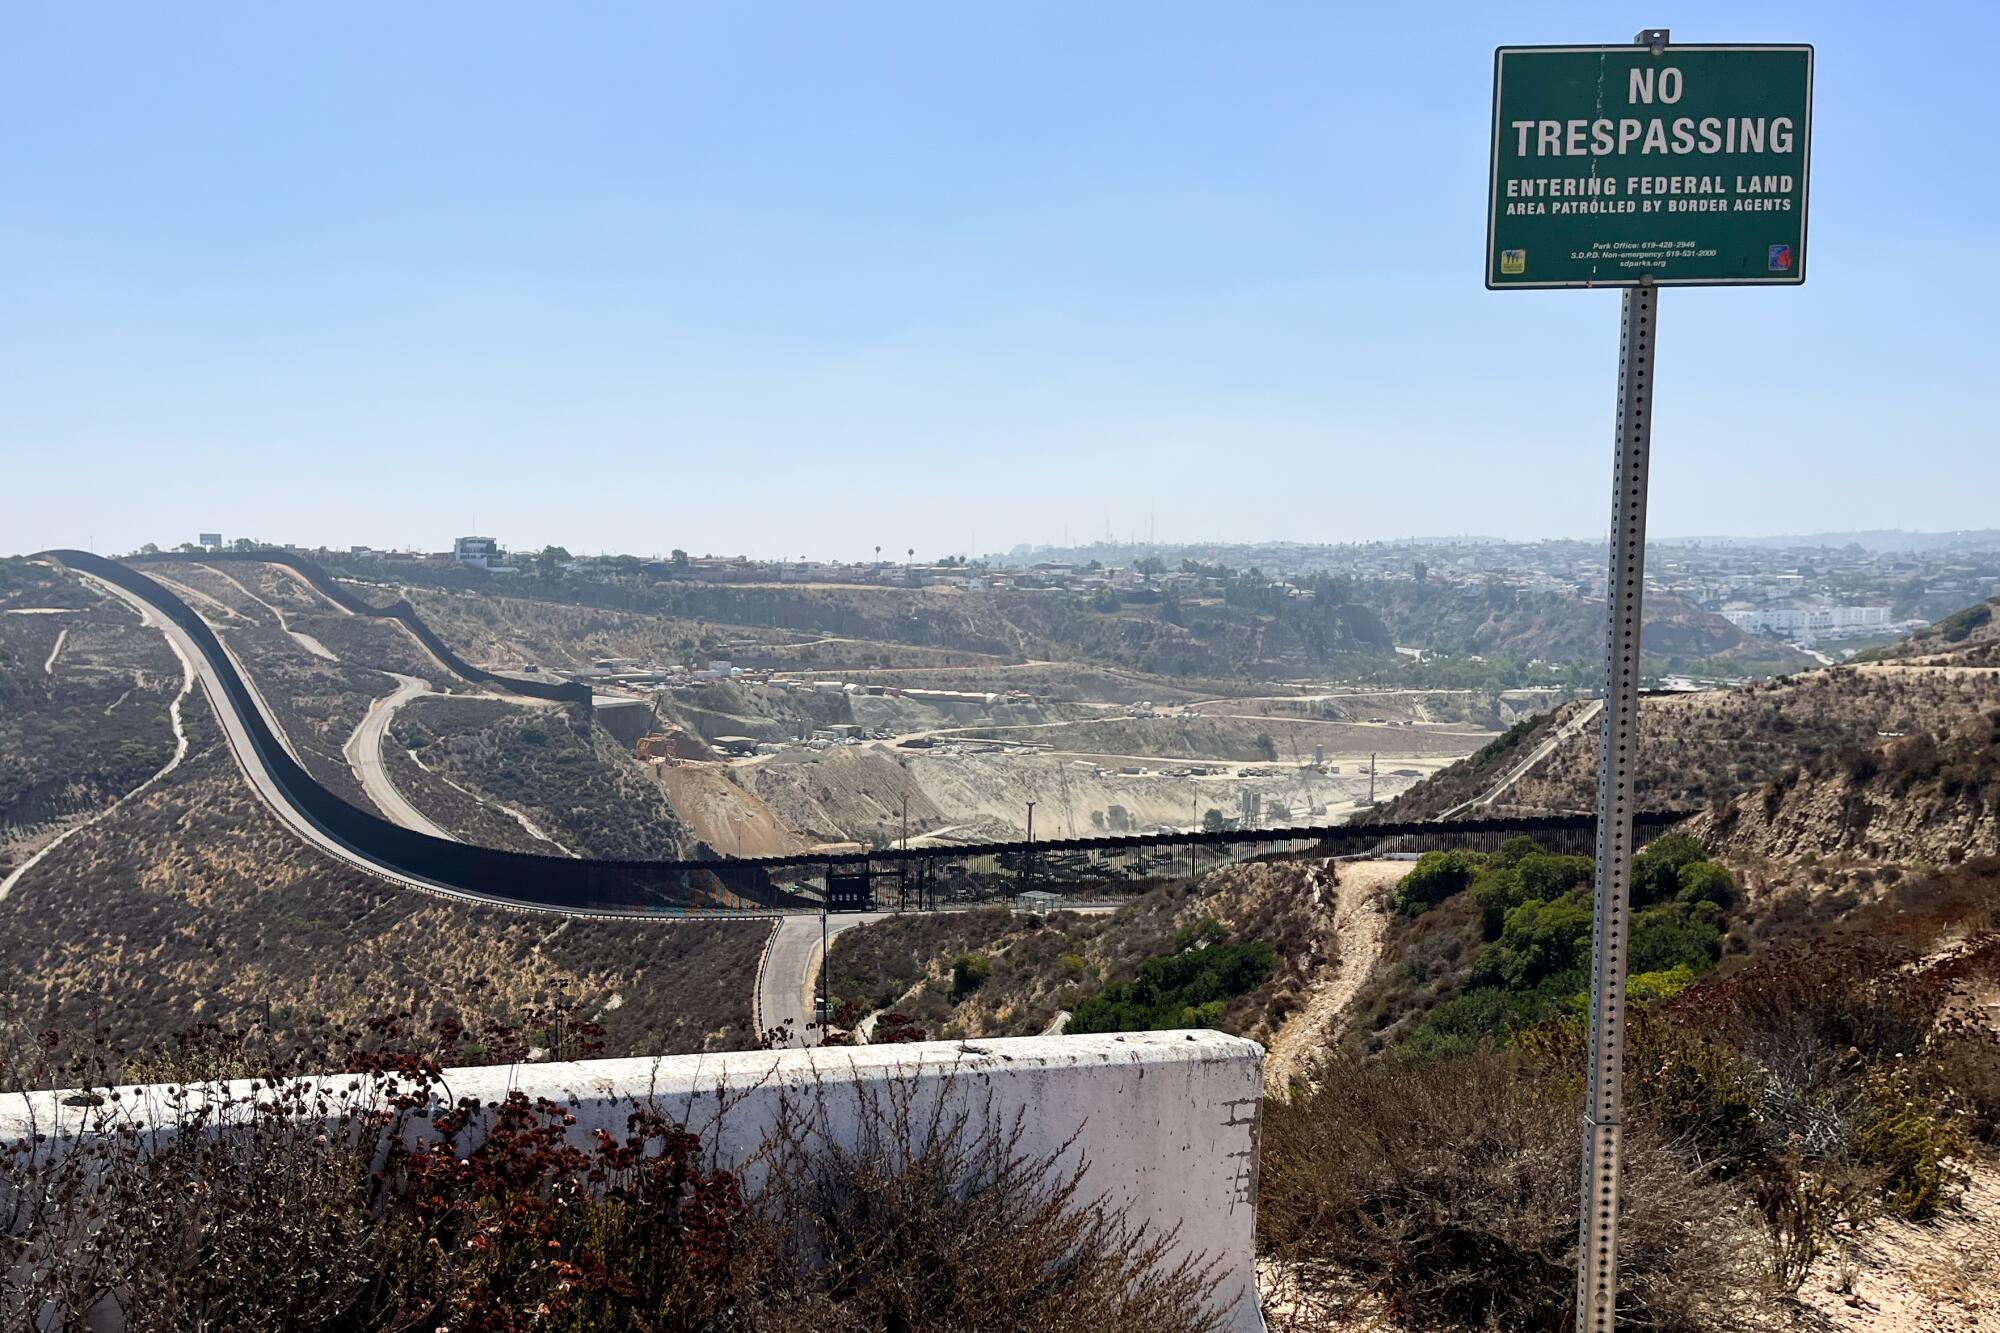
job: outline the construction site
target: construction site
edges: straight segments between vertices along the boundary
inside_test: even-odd
[[[1056,699],[1026,691],[976,693],[763,674],[600,688],[627,690],[646,729],[631,741],[635,758],[656,770],[690,832],[721,855],[764,856],[820,849],[991,842],[1033,834],[1048,838],[1270,827],[1337,822],[1399,792],[1490,742],[1498,729],[1471,719],[1481,709],[1503,726],[1558,702],[1548,691],[1519,691],[1490,704],[1465,692],[1325,691],[1254,697],[1201,698],[1172,704]]]

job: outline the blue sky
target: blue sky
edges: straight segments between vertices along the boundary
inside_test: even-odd
[[[2000,525],[1991,303],[1978,263],[1999,237],[1989,80],[1972,62],[2000,42],[1995,5],[1573,5],[875,4],[639,5],[43,6],[14,2],[0,16],[0,550],[181,541],[204,528],[292,541],[437,547],[475,529],[516,545],[855,556],[880,545],[929,555],[1151,530],[1162,540],[1594,535],[1605,529],[1618,299],[1612,292],[1487,292],[1480,283],[1494,45],[1622,39],[1649,23],[1690,41],[1811,41],[1818,47],[1810,279],[1802,289],[1667,291],[1662,302],[1652,522],[1655,535]]]

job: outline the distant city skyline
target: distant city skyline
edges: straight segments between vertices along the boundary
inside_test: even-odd
[[[98,547],[98,554],[118,554],[150,544],[164,550],[219,535],[225,548],[245,538],[301,549],[351,552],[357,549],[379,554],[449,555],[455,541],[470,537],[493,541],[505,556],[526,558],[554,546],[579,559],[616,556],[666,559],[677,549],[693,558],[899,565],[913,560],[921,565],[968,557],[1013,559],[1041,553],[1085,553],[1095,550],[1156,550],[1294,548],[1496,546],[1603,544],[1604,537],[1561,536],[1510,538],[1484,534],[1413,534],[1332,542],[1282,537],[1173,540],[1118,536],[1059,542],[1016,542],[972,552],[914,552],[888,546],[851,556],[809,551],[763,552],[697,549],[683,546],[615,548],[555,540],[516,544],[489,533],[459,533],[434,543],[305,542],[263,534],[201,533],[169,541],[155,536],[129,547]],[[1884,529],[1792,534],[1649,534],[1648,545],[1735,545],[1776,550],[1859,547],[1873,551],[1927,553],[1960,548],[1985,552],[2000,550],[2000,527],[1936,531]]]
[[[618,5],[579,13],[518,4],[339,9],[17,10],[0,56],[0,291],[0,462],[7,492],[0,550],[172,543],[206,529],[310,544],[442,547],[473,531],[519,546],[857,558],[915,547],[922,558],[1145,533],[1160,541],[1364,541],[1464,531],[1518,540],[1601,537],[1606,519],[1618,296],[1607,292],[1489,293],[1480,283],[1493,46],[1626,39],[1635,25],[1585,3],[1360,10],[1281,3],[1246,12],[1186,3],[965,7],[777,4],[746,10]],[[1650,523],[1654,535],[1984,527],[2000,516],[1985,304],[1963,266],[1994,241],[2000,184],[1977,169],[1984,85],[1937,75],[1938,25],[1862,8],[1702,3],[1665,15],[1680,41],[1807,41],[1817,46],[1810,280],[1800,289],[1664,293]],[[1937,10],[1955,48],[1981,50],[2000,37],[2000,10],[1967,4]]]

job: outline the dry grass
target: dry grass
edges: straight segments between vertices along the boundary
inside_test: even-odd
[[[1479,1052],[1423,1064],[1339,1059],[1315,1072],[1315,1089],[1286,1103],[1266,1102],[1258,1230],[1262,1250],[1294,1275],[1312,1301],[1342,1309],[1362,1295],[1404,1326],[1429,1330],[1545,1330],[1566,1328],[1573,1319],[1578,1164],[1581,1148],[1580,1101],[1505,1054]],[[1749,1310],[1755,1231],[1743,1200],[1655,1136],[1628,1134],[1621,1303],[1632,1328],[1707,1332],[1731,1326]]]
[[[671,859],[691,854],[694,843],[654,776],[590,721],[568,710],[521,706],[484,699],[421,698],[401,710],[392,726],[390,740],[395,747],[414,749],[426,769],[490,800],[521,809],[544,832],[579,855],[615,859]]]
[[[1724,800],[1849,747],[1877,746],[1883,733],[1946,732],[2000,705],[2000,676],[1930,672],[1923,669],[1841,667],[1800,673],[1735,689],[1643,700],[1637,784],[1642,803],[1652,807],[1689,806]],[[1595,809],[1597,728],[1585,727],[1512,788],[1494,812]],[[1472,769],[1455,769],[1404,794],[1382,811],[1388,819],[1431,818],[1479,789],[1462,780]],[[1520,738],[1512,755],[1526,755],[1557,723],[1546,719],[1539,729]],[[1509,763],[1496,754],[1488,765],[1495,777]]]
[[[451,1100],[430,1057],[380,1044],[348,1052],[352,1081],[272,1077],[235,1102],[217,1085],[188,1085],[171,1094],[163,1121],[146,1125],[107,1087],[72,1100],[65,1153],[51,1155],[26,1142],[0,1146],[0,1323],[75,1327],[114,1311],[132,1333],[200,1328],[380,1333],[680,1330],[745,1333],[895,1329],[910,1333],[1086,1328],[1111,1333],[1212,1333],[1221,1319],[1206,1306],[1217,1284],[1202,1256],[1172,1257],[1173,1238],[1129,1227],[1110,1203],[1081,1194],[1084,1164],[1068,1143],[1047,1154],[1023,1148],[1023,1126],[975,1110],[968,1085],[859,1091],[857,1133],[837,1141],[828,1130],[826,1086],[791,1102],[758,1153],[762,1188],[713,1163],[711,1145],[642,1099],[631,1104],[624,1134],[598,1133],[588,1148],[571,1140],[576,1118],[566,1107],[515,1092],[495,1106]]]
[[[324,859],[287,834],[243,785],[198,694],[185,707],[195,738],[189,759],[171,779],[64,844],[0,903],[0,991],[35,1013],[46,1026],[75,1030],[105,1029],[123,1047],[157,1043],[195,1023],[216,1023],[289,1041],[390,1008],[431,1017],[492,1007],[512,1012],[563,989],[608,1023],[612,1053],[662,1054],[753,1046],[749,992],[768,926],[758,922],[711,922],[690,927],[575,920],[497,911],[398,890]]]

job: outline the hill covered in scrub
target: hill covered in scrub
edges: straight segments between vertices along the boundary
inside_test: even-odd
[[[1355,594],[1381,616],[1400,644],[1442,654],[1494,656],[1589,664],[1602,661],[1607,610],[1603,601],[1565,592],[1531,592],[1496,582],[1476,588],[1404,580],[1362,584]],[[1753,638],[1721,616],[1662,593],[1647,597],[1641,646],[1651,675],[1693,670],[1706,674],[1766,675],[1810,668],[1815,660],[1788,645]]]
[[[1293,587],[1253,571],[1201,570],[1212,577],[1200,592],[1151,590],[1093,598],[1033,589],[691,582],[635,574],[613,581],[528,572],[500,584],[476,571],[400,563],[348,566],[347,577],[383,581],[369,595],[381,601],[405,594],[438,631],[479,660],[501,666],[581,666],[594,656],[647,656],[671,661],[726,654],[741,665],[786,670],[1003,666],[1034,661],[1059,661],[1180,678],[1268,679],[1393,666],[1395,645],[1418,647],[1441,657],[1547,664],[1548,670],[1590,665],[1602,651],[1604,604],[1571,591],[1526,591],[1497,581],[1481,586],[1321,577]],[[1662,595],[1649,606],[1645,642],[1649,671],[1758,676],[1810,667],[1814,659],[1789,646],[1748,636],[1724,618]]]
[[[105,597],[75,577],[22,559],[0,560],[0,880],[63,829],[105,808],[162,767],[176,751],[169,709],[185,680],[181,662],[160,636],[122,603]]]
[[[694,854],[698,842],[677,814],[662,785],[623,748],[575,708],[531,708],[489,699],[437,697],[416,699],[397,716],[390,733],[391,745],[432,778],[493,810],[510,810],[550,842],[509,843],[547,855],[551,841],[572,855],[610,859],[673,859]],[[462,819],[479,820],[480,815],[425,784],[422,799],[443,799]],[[391,759],[399,780],[409,769]]]
[[[1694,1333],[1715,1329],[1971,1329],[1999,1295],[2000,1043],[1991,1002],[2000,984],[2000,937],[1994,930],[2000,863],[1989,860],[1935,872],[1759,879],[1738,886],[1718,962],[1705,976],[1635,978],[1626,1028],[1622,1277],[1649,1328]],[[1529,913],[1511,908],[1500,938],[1481,946],[1479,887],[1529,863],[1532,852],[1506,868],[1487,863],[1418,915],[1398,914],[1355,1031],[1396,1053],[1331,1052],[1285,1101],[1266,1101],[1258,1232],[1278,1300],[1306,1328],[1344,1328],[1358,1311],[1408,1329],[1567,1328],[1573,1317],[1579,1074],[1588,1059],[1579,996],[1535,1006],[1503,975],[1498,1006],[1487,983],[1412,1006],[1396,1024],[1376,1026],[1382,986],[1445,967],[1471,975]],[[1717,874],[1697,858],[1671,876],[1681,892]],[[1503,958],[1502,974],[1537,957],[1532,949]]]
[[[40,1027],[93,1032],[134,1051],[204,1023],[252,1031],[271,1046],[385,1013],[407,1012],[419,1027],[454,1016],[516,1017],[560,994],[606,1027],[610,1054],[655,1054],[753,1046],[749,993],[769,923],[718,921],[691,926],[563,919],[443,900],[393,887],[324,859],[281,827],[242,780],[199,692],[183,705],[192,744],[186,762],[164,781],[61,844],[0,903],[0,973],[8,1006]]]
[[[2000,598],[1993,598],[1967,607],[1900,641],[1858,656],[1856,662],[1877,662],[1921,658],[1931,659],[1938,663],[1965,666],[2000,666]]]
[[[1211,1026],[1269,1044],[1305,1006],[1309,992],[1341,967],[1345,924],[1339,878],[1345,867],[1314,859],[1251,864],[1217,870],[1193,885],[1181,880],[1161,885],[1106,915],[1021,916],[1002,909],[898,918],[844,931],[834,941],[829,977],[835,998],[855,1004],[854,1018],[893,1010],[935,1036],[1008,1036],[1041,1033],[1066,1014],[1095,1018],[1102,1030],[1120,1030],[1142,1009],[1149,1017],[1141,1026]],[[1213,948],[1230,953],[1230,966],[1207,976],[1197,956]]]
[[[1927,660],[1829,667],[1734,688],[1649,697],[1642,700],[1637,788],[1646,808],[1690,808],[1725,802],[1839,754],[1877,748],[1883,741],[1926,734],[1939,746],[2000,704],[2000,672],[1932,664]],[[1578,726],[1588,703],[1572,703],[1527,725],[1518,725],[1470,758],[1415,787],[1381,808],[1379,819],[1430,819],[1489,793],[1546,742],[1556,742],[1547,754],[1486,803],[1462,812],[1489,815],[1594,810],[1599,727],[1593,718]]]
[[[1879,862],[1954,862],[1969,857],[2000,854],[2000,706],[1949,725],[1826,753],[1703,813],[1689,829],[1707,844],[1731,855],[1784,860],[1836,856]]]
[[[1264,677],[1299,672],[1349,654],[1390,655],[1394,638],[1373,610],[1350,601],[1269,596],[1237,601],[1215,598],[1102,606],[1028,591],[877,586],[729,584],[647,581],[613,584],[562,578],[521,577],[498,588],[482,576],[397,568],[410,583],[374,592],[379,599],[404,593],[436,631],[476,660],[499,666],[585,666],[591,656],[648,656],[677,661],[721,654],[746,667],[841,670],[875,667],[959,667],[1052,660],[1180,677]]]

